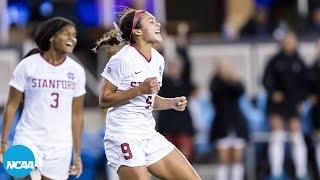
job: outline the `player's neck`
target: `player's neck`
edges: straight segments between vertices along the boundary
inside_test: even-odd
[[[49,49],[49,50],[44,52],[42,55],[47,62],[53,65],[58,65],[65,61],[66,55],[63,53],[59,53],[53,50],[54,49]]]
[[[136,48],[146,59],[146,60],[150,61],[152,57],[151,53],[152,45],[153,44],[140,43],[142,42],[137,41],[137,42],[131,45],[132,46]]]

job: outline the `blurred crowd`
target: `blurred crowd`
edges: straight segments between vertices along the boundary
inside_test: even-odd
[[[300,56],[297,36],[292,30],[300,34],[305,34],[317,36],[320,32],[320,4],[316,1],[309,0],[309,6],[302,5],[298,6],[298,1],[280,0],[256,0],[255,2],[247,0],[228,0],[224,5],[228,11],[225,20],[221,25],[221,38],[230,41],[234,41],[244,37],[260,40],[267,38],[276,38],[279,43],[278,52],[272,56],[265,67],[261,82],[266,92],[256,97],[247,97],[245,87],[226,59],[220,58],[215,66],[209,86],[210,98],[206,99],[199,95],[199,90],[196,80],[192,78],[192,66],[189,48],[191,37],[192,28],[187,22],[177,22],[172,30],[168,24],[167,31],[163,27],[164,44],[159,45],[158,50],[165,55],[166,66],[163,84],[159,94],[164,97],[187,96],[189,105],[185,112],[179,112],[169,110],[154,114],[157,118],[157,130],[181,150],[188,160],[193,163],[217,163],[216,179],[222,180],[227,179],[243,179],[248,176],[245,166],[247,160],[246,151],[254,143],[256,164],[255,169],[257,173],[256,178],[265,178],[276,179],[289,178],[306,179],[310,178],[319,179],[320,175],[320,41],[316,42],[316,58],[311,66],[306,65],[304,59]],[[52,1],[55,11],[49,16],[62,16],[70,19],[78,25],[78,45],[75,53],[87,69],[98,77],[97,68],[97,56],[89,51],[94,46],[94,42],[108,27],[100,26],[88,27],[81,22],[74,6],[75,0],[61,1]],[[79,179],[92,179],[97,176],[105,180],[107,176],[102,142],[104,133],[102,129],[94,133],[84,132],[83,149],[84,174]],[[36,25],[31,23],[27,26],[11,25],[10,29],[10,43],[17,43],[31,37]],[[256,130],[251,123],[251,118],[261,118],[259,131],[266,132],[268,141],[254,142],[253,132]],[[48,18],[33,12],[31,19],[34,23]],[[139,4],[130,5],[142,10],[143,5]],[[91,105],[97,102],[96,97],[89,100]],[[244,4],[234,13],[234,7],[240,7],[239,3]],[[290,14],[294,8],[298,9],[295,14]],[[257,112],[258,116],[252,117],[252,112]],[[19,32],[27,35],[21,38]],[[285,13],[282,9],[289,9]]]
[[[320,77],[320,41],[316,42],[316,58],[311,66],[307,66],[298,49],[298,41],[295,33],[286,30],[279,39],[279,48],[277,53],[272,56],[266,65],[261,83],[265,89],[264,98],[258,97],[250,97],[246,95],[244,85],[231,67],[227,59],[222,58],[217,61],[208,90],[211,96],[208,103],[199,95],[196,83],[191,80],[190,75],[192,69],[188,52],[188,28],[184,22],[177,25],[177,34],[174,39],[175,43],[175,56],[166,58],[166,68],[163,86],[159,93],[164,97],[187,96],[189,100],[189,105],[187,111],[180,113],[172,111],[162,111],[158,116],[158,130],[179,148],[191,162],[207,162],[211,159],[217,163],[216,179],[243,179],[246,175],[244,164],[246,160],[245,152],[251,143],[255,143],[257,161],[258,177],[268,177],[272,179],[279,179],[290,178],[305,179],[312,178],[318,180],[320,168],[320,128],[319,103],[320,93],[319,89]],[[253,112],[258,112],[262,120],[259,131],[267,132],[267,141],[254,142],[254,134],[255,128],[251,123]]]
[[[316,0],[273,0],[254,0],[256,1],[244,0],[237,1],[235,0],[229,0],[224,3],[226,16],[221,28],[224,40],[231,41],[237,40],[243,38],[249,38],[252,40],[265,40],[269,38],[274,38],[278,39],[282,36],[284,32],[290,29],[298,33],[299,35],[307,38],[319,35],[320,15],[320,3]]]
[[[298,49],[298,41],[296,35],[291,31],[285,31],[279,39],[279,49],[267,62],[261,82],[265,90],[264,97],[250,97],[246,95],[243,83],[232,68],[227,59],[222,58],[217,61],[208,90],[211,96],[208,102],[200,96],[197,90],[196,80],[192,81],[190,75],[192,69],[188,52],[188,28],[184,22],[177,25],[177,34],[174,38],[175,44],[175,56],[168,56],[166,60],[166,68],[163,86],[159,93],[163,97],[187,96],[189,101],[188,109],[181,114],[174,111],[163,111],[158,114],[158,130],[179,148],[191,162],[207,162],[211,160],[217,163],[216,179],[244,179],[246,175],[245,164],[247,158],[245,153],[250,144],[254,143],[256,160],[257,177],[275,179],[295,178],[300,179],[318,179],[320,170],[320,118],[319,114],[320,94],[319,86],[320,82],[320,41],[316,41],[316,57],[312,65],[307,66]],[[257,129],[251,124],[253,112],[258,113],[261,119],[259,132],[266,132],[267,141],[257,141],[253,134]]]

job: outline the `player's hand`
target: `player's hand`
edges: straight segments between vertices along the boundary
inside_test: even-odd
[[[82,173],[83,168],[82,161],[80,155],[74,155],[73,160],[73,164],[70,168],[69,173],[71,175],[75,175],[77,179],[78,178],[79,178]]]
[[[157,78],[155,77],[151,77],[146,79],[140,84],[142,85],[138,86],[139,90],[140,90],[141,94],[153,94],[157,92],[158,90],[158,85]]]
[[[7,149],[8,147],[8,143],[6,142],[1,142],[0,155],[0,163],[3,163],[3,155]]]
[[[173,98],[173,102],[174,106],[173,104],[173,109],[177,111],[184,111],[187,105],[187,101],[186,97],[182,96],[180,97]]]

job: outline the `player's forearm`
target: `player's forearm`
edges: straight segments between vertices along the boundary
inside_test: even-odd
[[[154,110],[164,110],[173,109],[174,105],[175,105],[174,100],[174,98],[164,98],[160,96],[157,95],[155,98],[154,105]]]
[[[80,156],[81,152],[81,144],[83,128],[83,113],[81,112],[82,113],[78,112],[80,113],[73,114],[72,121],[72,128],[73,142],[74,152],[75,154]]]
[[[9,133],[12,126],[15,115],[17,108],[17,106],[11,104],[7,104],[4,109],[3,114],[3,118],[2,127],[1,142],[7,142]]]
[[[105,94],[101,94],[99,98],[99,103],[100,107],[104,109],[107,108],[115,106],[126,102],[133,98],[142,94],[138,87],[136,87],[124,91],[113,93]]]
[[[84,95],[80,96],[73,99],[72,108],[72,131],[73,143],[74,151],[75,155],[80,156],[81,152],[81,144],[83,128],[83,109],[84,99]]]

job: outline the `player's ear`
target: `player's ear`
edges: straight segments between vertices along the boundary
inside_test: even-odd
[[[133,34],[137,36],[140,36],[142,33],[141,29],[133,29]]]

